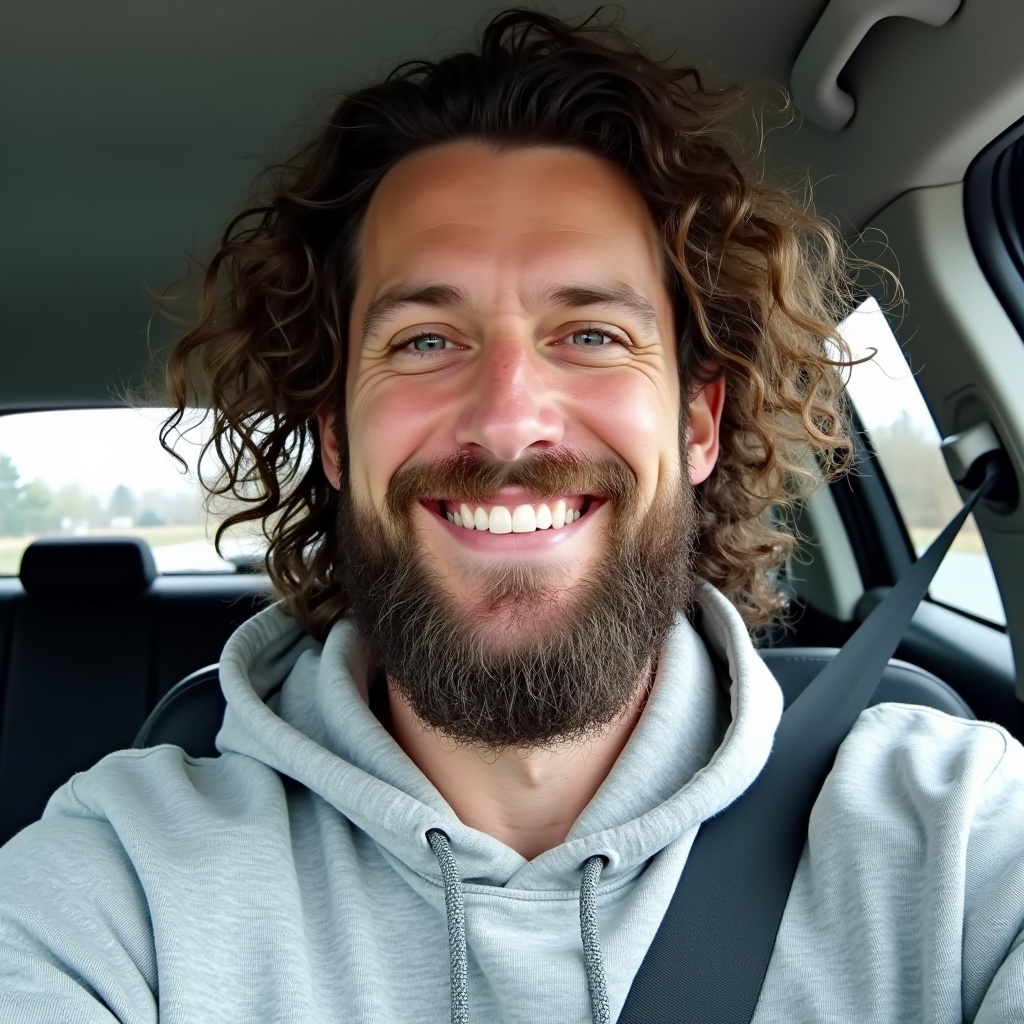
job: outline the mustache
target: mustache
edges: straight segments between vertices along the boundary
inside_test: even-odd
[[[598,496],[620,507],[628,504],[636,496],[637,480],[632,471],[622,460],[612,456],[588,456],[572,448],[564,447],[527,455],[512,462],[495,462],[484,455],[464,450],[450,453],[434,460],[404,466],[393,476],[385,496],[385,507],[395,517],[405,515],[415,502],[426,500],[488,502],[498,491],[508,488],[522,488],[547,499],[567,494],[581,494]]]

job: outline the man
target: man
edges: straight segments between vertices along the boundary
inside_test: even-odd
[[[410,67],[347,99],[274,184],[268,200],[232,227],[206,275],[197,323],[173,352],[168,375],[180,417],[196,393],[213,408],[229,485],[270,523],[269,569],[284,601],[244,625],[226,645],[220,671],[228,706],[215,759],[191,759],[172,747],[117,753],[71,781],[3,852],[4,1020],[599,1021],[615,1019],[677,883],[698,826],[740,796],[765,764],[782,698],[747,636],[782,607],[771,578],[793,542],[770,512],[792,506],[810,453],[841,469],[848,456],[838,370],[825,351],[843,284],[837,246],[826,227],[743,174],[721,140],[733,96],[705,93],[694,76],[654,64],[628,43],[516,12],[491,22],[478,53]],[[822,792],[755,1020],[1017,1020],[1023,1006],[1021,748],[997,727],[891,705],[862,715]]]

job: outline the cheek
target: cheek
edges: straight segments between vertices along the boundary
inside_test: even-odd
[[[350,474],[353,487],[368,496],[376,507],[381,507],[389,482],[396,472],[412,458],[423,452],[431,437],[443,403],[432,389],[416,385],[416,381],[397,378],[374,385],[358,387],[352,395],[348,407],[347,425],[350,448]]]
[[[641,491],[651,497],[663,479],[675,477],[679,471],[679,414],[678,393],[661,381],[653,381],[644,374],[626,374],[602,383],[588,394],[580,407],[586,410],[584,420],[590,431],[627,463],[636,475]]]

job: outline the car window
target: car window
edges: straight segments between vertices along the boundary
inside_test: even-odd
[[[265,543],[256,528],[233,531],[222,544],[223,559],[217,554],[212,540],[219,519],[206,513],[195,467],[203,435],[201,427],[177,441],[174,447],[188,465],[186,472],[160,447],[158,433],[167,410],[118,408],[64,410],[14,414],[0,417],[0,575],[17,575],[23,550],[35,537],[129,535],[143,538],[151,546],[159,573],[231,572],[258,565]]]
[[[920,555],[961,506],[962,498],[949,476],[940,449],[940,437],[903,352],[875,298],[868,298],[842,325],[841,332],[856,359],[876,354],[874,358],[853,367],[847,389],[861,422],[868,435],[916,553]],[[972,515],[952,545],[931,585],[930,596],[934,600],[1003,626],[1007,619],[981,534]]]

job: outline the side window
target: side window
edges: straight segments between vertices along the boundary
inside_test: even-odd
[[[901,349],[878,303],[870,297],[842,325],[841,332],[856,359],[868,356],[876,349],[876,357],[853,368],[847,390],[871,442],[917,555],[921,554],[963,503],[948,474],[939,447],[941,439]],[[1006,625],[1005,612],[980,532],[972,516],[968,519],[931,584],[931,599],[1000,625]]]
[[[257,528],[228,535],[222,547],[224,558],[218,556],[212,541],[218,520],[205,514],[195,469],[202,431],[186,436],[175,447],[189,465],[187,473],[159,446],[158,431],[167,410],[123,408],[64,410],[0,416],[0,575],[18,575],[23,549],[39,536],[134,535],[146,540],[153,552],[158,571],[162,574],[249,571],[259,566],[265,543]]]

